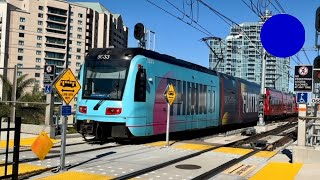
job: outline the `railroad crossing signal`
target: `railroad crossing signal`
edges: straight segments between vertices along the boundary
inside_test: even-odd
[[[67,70],[63,72],[63,73],[55,83],[54,85],[57,91],[60,96],[64,101],[67,104],[69,104],[81,88],[81,87],[79,83],[76,79],[76,78],[70,69],[69,67]]]
[[[169,84],[166,89],[164,95],[166,100],[170,105],[171,106],[174,101],[176,97],[176,93],[173,85],[171,84]]]

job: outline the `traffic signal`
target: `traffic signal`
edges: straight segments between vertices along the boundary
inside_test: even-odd
[[[316,11],[315,23],[315,27],[316,31],[320,32],[320,7],[318,7]]]
[[[314,65],[313,70],[314,68],[313,75],[314,83],[320,83],[320,56],[317,56],[314,60],[313,67]]]
[[[135,39],[140,40],[144,37],[145,33],[144,32],[144,25],[141,23],[137,23],[134,28],[134,35]]]

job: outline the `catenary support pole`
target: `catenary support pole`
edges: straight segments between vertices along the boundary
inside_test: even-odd
[[[262,69],[261,84],[261,88],[260,93],[262,97],[262,98],[264,102],[265,92],[265,82],[266,66],[266,51],[264,48],[263,52],[262,65]],[[264,113],[261,113],[263,114],[259,116],[259,120],[257,125],[260,126],[264,126],[265,124],[264,117]],[[264,112],[264,108],[263,106],[263,110]],[[264,104],[263,105],[264,107]]]

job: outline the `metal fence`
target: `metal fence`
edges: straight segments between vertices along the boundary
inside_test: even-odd
[[[2,140],[1,134],[3,133],[1,132],[5,132],[6,136],[5,141],[4,139],[5,145],[5,155],[4,170],[4,174],[0,174],[0,179],[5,179],[10,178],[14,180],[18,180],[19,159],[20,140],[21,124],[21,117],[16,117],[14,122],[10,122],[10,117],[8,117],[7,125],[6,129],[5,127],[2,127],[2,123],[0,121],[0,140]],[[9,155],[10,134],[10,132],[14,131],[14,141],[12,166],[12,170],[11,175],[8,171],[9,162],[8,164]]]

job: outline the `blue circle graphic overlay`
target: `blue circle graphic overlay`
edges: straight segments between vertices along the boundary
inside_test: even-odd
[[[271,17],[264,23],[261,29],[260,36],[261,42],[266,51],[272,55],[277,57],[284,58],[289,57],[295,54],[300,51],[304,44],[305,40],[305,30],[302,24],[298,19],[293,16],[286,14],[279,14]]]

